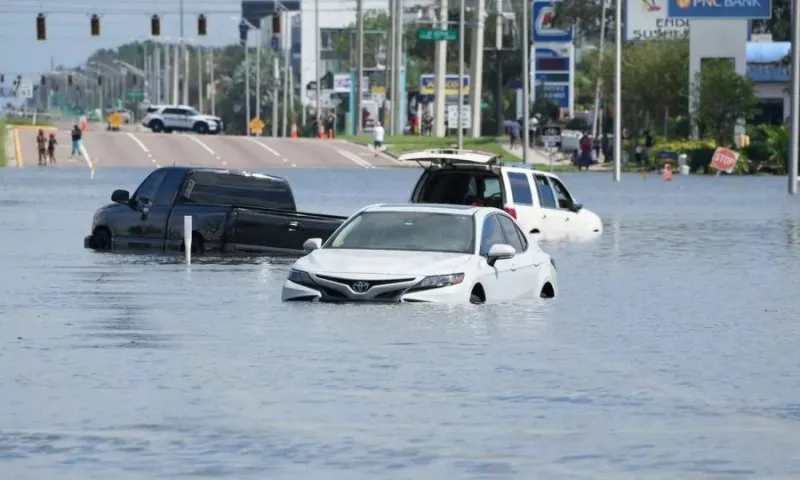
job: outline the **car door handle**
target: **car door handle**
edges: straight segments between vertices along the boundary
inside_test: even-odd
[[[294,221],[290,222],[287,222],[286,225],[289,230],[293,230],[300,229],[300,226],[298,222]]]

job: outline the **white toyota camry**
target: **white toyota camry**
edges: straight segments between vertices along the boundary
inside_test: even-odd
[[[451,302],[472,303],[499,302],[535,297],[552,298],[557,295],[557,278],[555,261],[534,242],[530,242],[515,220],[505,212],[496,208],[429,204],[404,204],[400,205],[374,205],[363,208],[342,224],[324,244],[318,237],[305,241],[304,249],[311,252],[295,262],[282,289],[282,301],[379,302]]]

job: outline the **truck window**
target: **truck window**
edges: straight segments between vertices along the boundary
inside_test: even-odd
[[[134,200],[139,201],[143,199],[153,202],[160,186],[166,174],[165,170],[156,170],[149,175],[140,185],[134,195]]]
[[[180,188],[186,175],[186,171],[176,170],[171,170],[166,175],[156,195],[154,204],[158,206],[171,206],[174,201],[176,193]]]
[[[557,208],[555,197],[547,177],[540,175],[534,175],[535,182],[540,204],[543,208],[551,208],[553,209]]]
[[[502,193],[502,187],[499,178],[495,175],[482,172],[458,171],[439,171],[431,174],[422,188],[417,203],[433,203],[470,205],[478,198],[486,199],[495,194]]]
[[[509,172],[508,175],[510,187],[513,199],[513,203],[520,205],[533,205],[533,199],[527,174],[514,172],[514,173]]]
[[[556,193],[557,198],[558,202],[559,208],[564,209],[571,209],[573,204],[573,200],[567,189],[559,179],[553,178],[551,176],[550,180],[553,187]]]
[[[183,193],[183,202],[192,203],[280,209],[296,210],[294,199],[288,183],[282,179],[259,176],[199,171],[192,174]]]

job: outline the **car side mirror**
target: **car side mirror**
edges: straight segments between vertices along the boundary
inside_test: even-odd
[[[580,211],[583,207],[584,206],[580,203],[574,202],[572,205],[571,210],[576,213]]]
[[[130,195],[127,190],[117,189],[119,190],[114,190],[111,196],[111,200],[116,203],[125,204],[129,203],[130,199]]]
[[[497,260],[513,258],[516,254],[516,251],[513,246],[506,244],[495,244],[490,247],[487,257],[487,262],[490,266],[494,266]]]
[[[306,251],[312,251],[321,248],[322,243],[322,239],[320,238],[311,238],[307,240],[306,240],[303,245],[303,249]]]

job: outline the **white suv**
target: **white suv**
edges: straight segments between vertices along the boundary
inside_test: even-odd
[[[170,133],[173,131],[192,131],[202,134],[218,134],[222,129],[222,123],[220,118],[215,116],[205,115],[190,106],[177,105],[179,106],[163,106],[147,113],[143,119],[142,124],[156,133],[161,132]]]
[[[398,159],[402,161],[415,161],[425,168],[412,193],[411,203],[436,203],[492,206],[504,210],[517,220],[528,234],[540,234],[543,239],[573,238],[580,239],[592,238],[602,233],[603,228],[601,220],[597,214],[583,207],[570,193],[562,181],[556,175],[515,164],[511,166],[503,164],[501,157],[487,152],[447,149],[435,149],[402,154]]]

